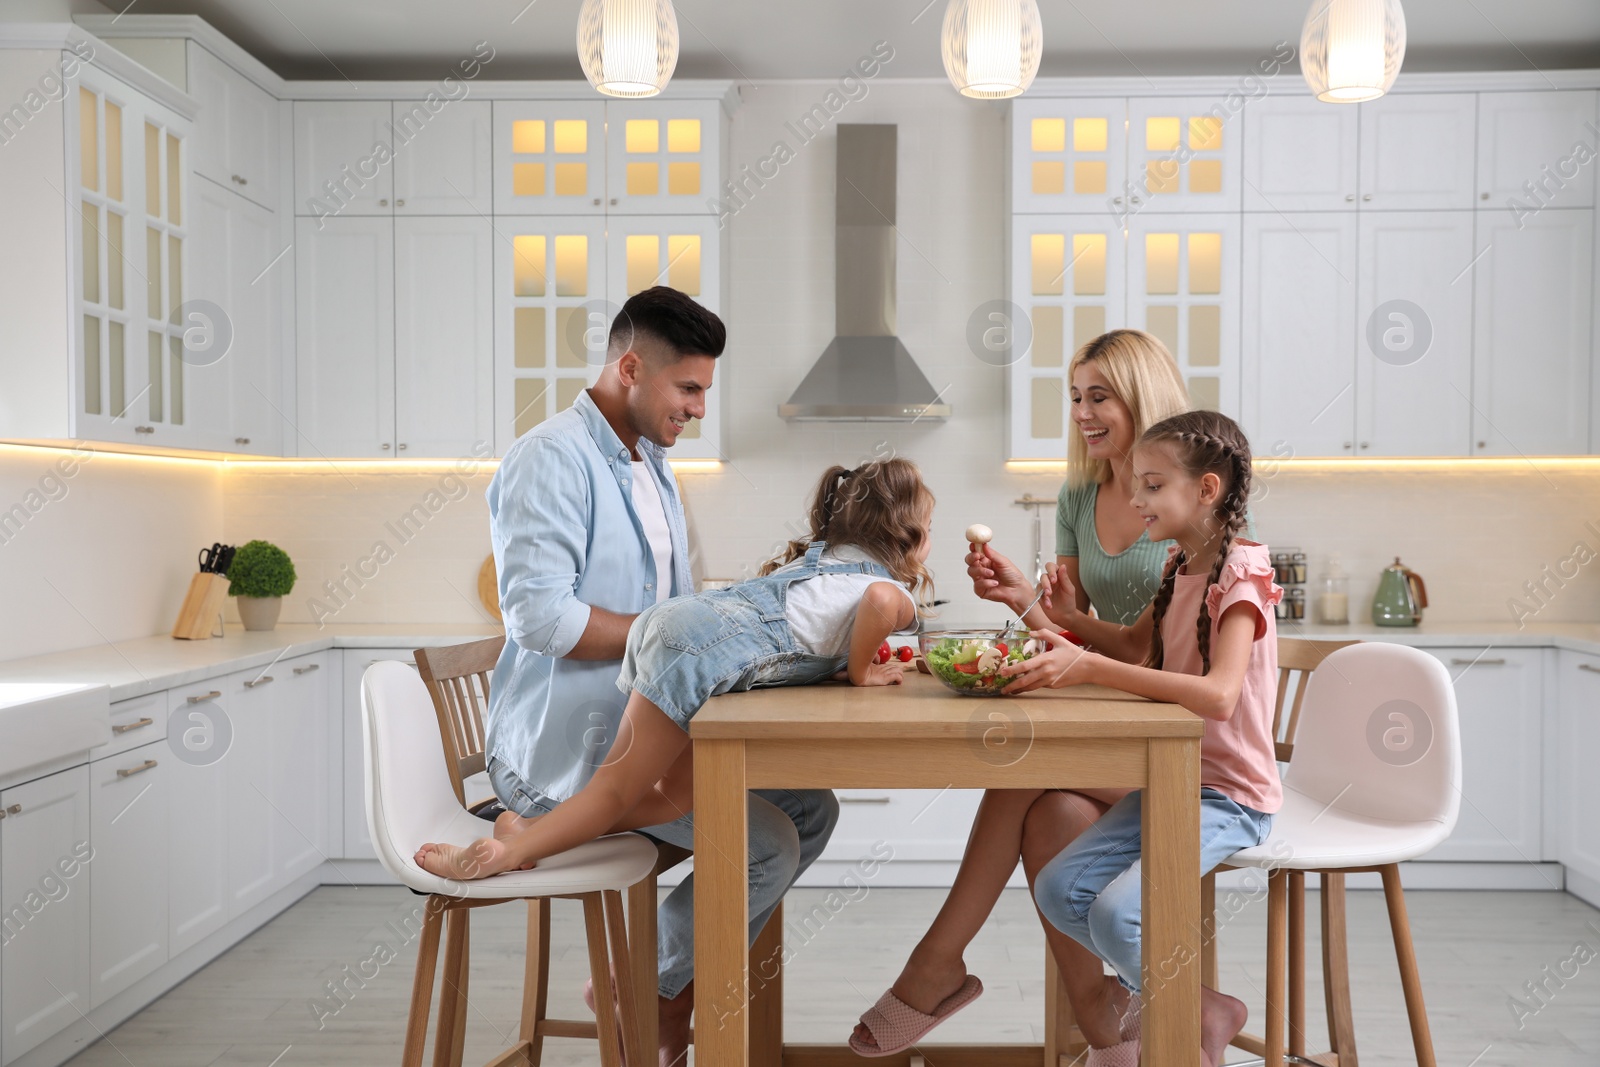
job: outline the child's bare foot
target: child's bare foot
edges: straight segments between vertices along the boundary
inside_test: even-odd
[[[967,971],[962,958],[944,959],[920,954],[914,949],[901,973],[892,986],[890,991],[905,1004],[925,1014],[932,1014],[940,1004],[961,989],[967,977]],[[875,1045],[875,1039],[864,1023],[858,1023],[853,1033],[864,1044]]]
[[[1241,1000],[1202,986],[1201,1021],[1202,1062],[1207,1067],[1218,1067],[1223,1061],[1223,1056],[1231,1040],[1241,1031],[1248,1017],[1248,1010]]]
[[[425,870],[440,877],[462,880],[481,879],[513,868],[508,850],[503,842],[492,837],[479,839],[465,847],[444,843],[425,843],[414,856],[415,861]]]

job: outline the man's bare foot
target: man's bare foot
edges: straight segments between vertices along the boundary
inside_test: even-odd
[[[458,880],[471,880],[483,878],[511,869],[510,857],[504,843],[494,838],[481,838],[466,847],[443,843],[426,843],[416,852],[414,859],[423,869],[440,877]]]
[[[1207,1067],[1219,1067],[1229,1043],[1241,1031],[1248,1017],[1248,1009],[1240,1000],[1202,986],[1201,1026],[1202,1063]]]
[[[933,1014],[938,1005],[960,990],[967,977],[967,970],[961,957],[943,958],[914,949],[901,973],[891,987],[891,992],[905,1004],[925,1014]],[[853,1033],[860,1043],[875,1047],[876,1042],[866,1024],[858,1022]]]

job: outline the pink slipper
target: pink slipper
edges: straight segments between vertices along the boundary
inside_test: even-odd
[[[1140,1053],[1140,1041],[1135,1039],[1123,1041],[1115,1045],[1104,1048],[1089,1047],[1085,1067],[1139,1067]]]
[[[848,1045],[858,1056],[879,1057],[897,1054],[911,1047],[935,1027],[972,1002],[983,992],[982,982],[975,976],[968,975],[960,989],[940,1003],[932,1014],[923,1013],[901,1001],[892,991],[886,991],[874,1006],[862,1015],[860,1020],[870,1032],[875,1044],[865,1044],[852,1034]]]

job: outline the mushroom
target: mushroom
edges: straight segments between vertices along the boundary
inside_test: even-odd
[[[988,526],[981,524],[973,524],[966,530],[966,538],[969,543],[980,546],[985,545],[992,540],[993,532]]]
[[[997,671],[1004,657],[997,648],[990,647],[981,654],[976,662],[979,675],[986,675]]]

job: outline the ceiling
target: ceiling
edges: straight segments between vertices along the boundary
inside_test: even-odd
[[[476,41],[487,41],[495,48],[494,73],[497,78],[578,78],[574,33],[580,0],[134,0],[133,14],[198,14],[287,78],[424,78],[468,55]],[[675,0],[681,38],[680,76],[754,80],[837,77],[880,40],[890,42],[895,56],[884,72],[892,77],[941,77],[939,36],[945,0]],[[1308,0],[1044,0],[1044,75],[1153,75],[1245,72],[1282,40],[1297,44]],[[1405,0],[1409,70],[1545,70],[1600,65],[1600,4],[1593,0]],[[128,0],[105,0],[112,10],[122,10]]]

